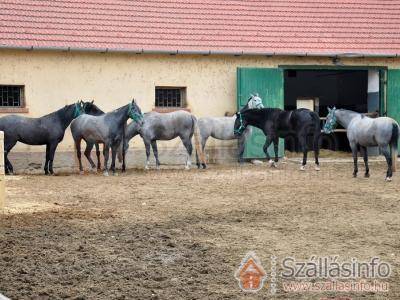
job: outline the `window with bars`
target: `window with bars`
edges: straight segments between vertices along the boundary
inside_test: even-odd
[[[159,108],[180,108],[185,107],[186,88],[182,87],[156,87],[155,94],[155,106]]]
[[[10,85],[0,85],[0,107],[24,107],[24,86]]]

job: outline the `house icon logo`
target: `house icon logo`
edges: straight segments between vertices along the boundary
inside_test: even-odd
[[[261,290],[267,277],[267,275],[261,264],[261,262],[253,251],[249,251],[246,255],[242,261],[240,266],[235,274],[235,278],[238,280],[239,286],[243,291],[248,292],[257,292]]]

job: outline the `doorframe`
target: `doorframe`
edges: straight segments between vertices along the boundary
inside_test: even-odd
[[[373,70],[378,70],[379,72],[379,116],[387,116],[387,101],[386,97],[387,93],[387,74],[388,66],[361,66],[357,65],[343,66],[321,65],[278,65],[278,68],[280,68],[284,71],[289,70],[313,70],[317,71],[322,70],[366,70],[364,71]],[[283,88],[283,92],[285,92],[284,87]]]

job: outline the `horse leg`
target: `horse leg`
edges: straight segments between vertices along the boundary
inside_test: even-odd
[[[111,169],[113,173],[113,175],[116,175],[115,170],[115,164],[117,152],[118,150],[119,144],[114,144],[111,146],[112,160],[111,165]]]
[[[11,173],[11,174],[13,173],[12,170],[12,165],[10,169],[10,163],[8,159],[8,157],[7,157],[9,152],[8,151],[4,151],[4,166],[5,174],[7,175]]]
[[[96,165],[95,164],[91,158],[91,151],[93,147],[94,144],[92,143],[87,142],[86,144],[86,148],[84,152],[84,154],[89,162],[91,166],[91,169],[94,170],[95,170]]]
[[[101,169],[100,151],[99,144],[97,143],[95,143],[96,150],[97,162],[97,170],[100,171]]]
[[[354,166],[353,177],[357,177],[358,169],[358,153],[357,144],[353,142],[351,142],[350,145],[352,152],[352,154],[354,162]]]
[[[81,175],[83,175],[84,174],[83,169],[81,158],[81,139],[77,140],[76,139],[75,144],[76,152],[79,164],[79,170]],[[87,148],[86,147],[85,154],[86,155]],[[90,152],[89,150],[89,154],[90,156]]]
[[[121,171],[124,172],[126,171],[126,152],[127,150],[125,148],[124,142],[121,142],[122,146],[122,167]],[[119,147],[118,146],[117,151],[119,151]]]
[[[193,148],[190,137],[186,139],[182,138],[181,137],[182,142],[184,145],[187,151],[187,158],[185,166],[185,169],[190,169],[191,163],[191,157],[193,149]]]
[[[104,173],[103,171],[104,176],[108,176],[109,175],[108,172],[108,164],[109,154],[109,150],[110,146],[105,143],[103,148],[104,164]]]
[[[4,161],[5,173],[13,175],[14,173],[13,167],[11,163],[8,158],[8,155],[11,150],[15,145],[18,142],[15,140],[10,140],[6,137],[5,136],[4,145]]]
[[[46,155],[44,167],[45,175],[49,175],[49,168],[48,170],[49,166],[48,166],[49,164],[49,160],[50,160],[49,156],[51,155],[49,155],[50,149],[50,144],[47,144],[46,147]]]
[[[279,141],[279,137],[275,137],[273,140],[274,148],[275,159],[274,160],[274,167],[277,167],[278,159],[278,153]]]
[[[144,140],[145,147],[146,151],[146,158],[145,169],[147,170],[149,169],[149,165],[150,149],[150,142]]]
[[[387,172],[386,179],[384,180],[388,181],[392,181],[392,159],[390,153],[390,151],[386,145],[384,146],[380,146],[380,149],[383,155],[384,155],[387,162],[388,167]]]
[[[271,166],[275,165],[273,164],[275,163],[271,160],[271,156],[270,158],[268,151],[268,148],[272,142],[272,141],[269,137],[269,135],[266,136],[266,141],[263,147],[263,150],[270,165]]]
[[[13,175],[14,173],[13,167],[9,159],[8,158],[9,151],[7,151],[4,153],[5,159],[5,173],[9,175]]]
[[[239,137],[238,142],[238,160],[239,164],[243,165],[243,157],[245,149],[245,143],[246,139],[245,134],[243,134]]]
[[[366,178],[370,177],[369,171],[368,160],[368,154],[367,147],[361,146],[360,147],[363,157],[365,166],[365,176]]]
[[[204,151],[205,147],[208,137],[203,137],[205,136],[201,135],[201,148],[204,154]],[[199,169],[200,169],[201,166],[198,155],[197,150],[195,151],[196,157],[196,164]]]
[[[154,141],[151,141],[151,146],[153,150],[153,154],[155,158],[156,162],[156,168],[159,169],[160,169],[160,162],[158,156],[158,150],[156,140],[152,140]]]
[[[56,149],[58,145],[58,142],[52,142],[54,143],[50,144],[49,155],[49,173],[52,175],[54,175],[53,166],[53,162],[55,154]]]
[[[303,158],[302,165],[300,168],[301,171],[304,171],[306,167],[307,161],[307,151],[308,153],[307,144],[307,134],[305,133],[300,133],[298,137],[299,142],[301,151],[303,152]]]
[[[198,155],[197,150],[195,150],[196,158],[196,164],[199,170],[202,165],[205,170],[206,167],[206,163],[204,162],[200,164],[199,158]],[[201,146],[200,144],[203,153],[206,153],[204,152],[206,144],[208,137],[209,136],[205,137],[201,136]]]
[[[320,131],[320,127],[318,127],[318,129],[314,134],[313,146],[315,161],[315,169],[316,171],[320,171],[319,158],[319,153],[320,145],[319,147]]]

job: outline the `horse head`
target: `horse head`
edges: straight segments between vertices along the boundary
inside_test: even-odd
[[[249,109],[253,109],[255,108],[259,109],[264,108],[264,106],[262,102],[262,100],[259,96],[257,92],[256,94],[250,94],[250,98],[248,100],[247,105]]]
[[[337,119],[335,114],[336,110],[336,109],[334,106],[332,109],[328,107],[328,115],[327,115],[325,124],[323,129],[324,133],[329,134],[333,132],[337,125]]]
[[[143,115],[140,108],[136,103],[134,99],[133,99],[128,108],[128,116],[135,122],[140,126],[142,126],[144,121],[143,116]]]
[[[94,100],[85,102],[81,100],[82,105],[84,112],[85,113],[87,114],[96,116],[104,114],[104,111],[103,111],[98,107],[94,104]]]

